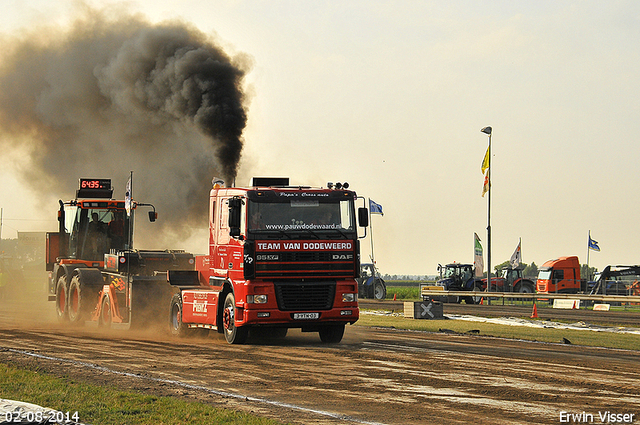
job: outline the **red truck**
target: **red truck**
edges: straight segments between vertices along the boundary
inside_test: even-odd
[[[342,340],[346,323],[354,324],[359,318],[357,278],[360,272],[358,226],[368,226],[368,210],[360,207],[356,216],[357,193],[347,190],[348,184],[329,184],[327,188],[314,188],[303,186],[290,186],[288,178],[255,178],[249,188],[227,188],[215,183],[210,193],[210,211],[209,254],[196,260],[197,285],[179,287],[171,302],[171,332],[179,337],[203,330],[217,330],[232,344],[240,344],[246,341],[250,329],[261,335],[284,336],[289,328],[301,328],[303,332],[318,332],[322,342],[336,343]]]
[[[502,275],[498,277],[492,277],[490,292],[508,292],[529,293],[533,293],[535,290],[535,286],[533,282],[523,276],[523,269],[514,269],[510,267],[502,270]],[[486,290],[487,286],[487,280],[485,277],[482,281],[482,290]]]
[[[151,205],[131,201],[129,212],[126,201],[110,199],[113,191],[110,179],[81,179],[76,199],[60,203],[58,232],[47,233],[47,269],[50,273],[49,300],[55,301],[57,315],[61,322],[80,325],[87,321],[96,321],[99,326],[168,324],[172,333],[180,336],[217,330],[232,344],[245,343],[250,328],[260,335],[285,336],[289,327],[318,332],[322,341],[336,343],[342,340],[346,323],[354,324],[359,318],[357,279],[360,273],[358,225],[368,227],[368,209],[356,207],[357,195],[344,183],[329,184],[327,188],[291,186],[285,178],[256,178],[251,188],[226,188],[216,183],[210,193],[209,240],[209,255],[197,256],[180,250],[148,251],[133,249],[133,213],[138,207]],[[157,216],[154,209],[148,213],[152,222]]]
[[[571,293],[586,292],[587,288],[587,284],[586,280],[581,279],[580,264],[577,256],[568,256],[547,261],[539,268],[539,272],[537,280],[537,293]]]

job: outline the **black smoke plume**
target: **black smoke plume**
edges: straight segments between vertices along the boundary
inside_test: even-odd
[[[208,198],[212,177],[219,176],[230,182],[235,178],[243,146],[243,130],[246,124],[246,100],[242,90],[243,79],[251,64],[246,55],[229,56],[213,39],[187,24],[176,21],[158,24],[149,23],[139,16],[121,15],[116,18],[105,12],[88,11],[65,30],[41,28],[3,42],[5,52],[0,58],[0,149],[14,159],[22,179],[44,200],[73,198],[79,177],[112,178],[117,196],[121,199],[130,170],[134,172],[134,199],[155,204],[161,216],[160,225],[153,228],[156,235],[188,236],[192,227],[207,227]],[[49,214],[55,214],[55,201],[53,207]]]

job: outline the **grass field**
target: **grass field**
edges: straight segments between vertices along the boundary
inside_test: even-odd
[[[22,370],[0,363],[0,398],[30,403],[64,412],[78,412],[78,421],[84,423],[107,425],[155,425],[192,424],[200,425],[223,424],[256,425],[273,425],[281,423],[275,421],[231,410],[215,408],[207,404],[185,401],[170,397],[157,397],[136,392],[121,391],[108,387],[104,387],[74,382],[72,378],[63,379],[32,371]],[[0,412],[0,423],[6,423],[4,412]]]
[[[555,343],[564,343],[564,337],[575,345],[579,345],[636,350],[640,347],[640,335],[633,334],[579,330],[539,328],[457,320],[422,320],[408,319],[398,315],[367,314],[364,310],[355,326],[367,326],[411,330],[429,332],[452,332],[462,334],[470,334],[472,330],[474,335]]]
[[[416,300],[416,301],[421,299],[419,287],[399,286],[387,286],[387,290],[386,299],[394,299],[395,295],[397,300]]]

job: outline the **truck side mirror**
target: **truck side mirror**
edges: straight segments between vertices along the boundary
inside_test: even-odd
[[[366,207],[362,207],[358,209],[358,219],[360,227],[368,227],[369,223],[369,215],[368,210]]]
[[[241,212],[242,200],[239,198],[232,198],[228,200],[229,208],[229,217],[228,221],[230,232],[230,237],[238,237],[241,233],[240,229],[241,221]]]
[[[158,214],[154,211],[149,211],[148,214],[150,223],[151,222],[155,222],[157,220]]]

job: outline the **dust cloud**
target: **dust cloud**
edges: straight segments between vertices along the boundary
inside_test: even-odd
[[[2,38],[4,51],[0,56],[0,149],[12,158],[21,180],[42,199],[44,214],[55,220],[58,199],[72,199],[80,177],[113,178],[115,198],[122,198],[130,171],[134,172],[133,198],[137,200],[154,204],[161,217],[158,223],[136,231],[137,247],[143,241],[144,248],[173,248],[172,243],[189,238],[196,228],[207,228],[208,195],[214,175],[230,182],[235,178],[242,151],[248,99],[243,91],[244,78],[251,66],[251,58],[243,54],[228,55],[216,39],[181,21],[150,23],[144,17],[120,11],[85,9],[67,28],[45,27]]]

